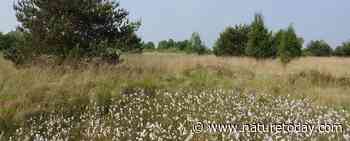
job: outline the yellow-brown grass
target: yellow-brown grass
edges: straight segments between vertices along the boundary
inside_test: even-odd
[[[125,63],[142,67],[148,68],[159,69],[163,71],[178,72],[193,68],[197,65],[210,66],[224,66],[233,70],[237,68],[251,69],[257,73],[281,74],[285,74],[298,72],[306,70],[317,70],[326,73],[330,73],[336,76],[350,75],[350,58],[324,57],[326,58],[318,57],[307,57],[294,60],[285,70],[278,60],[274,60],[256,61],[255,59],[242,57],[217,57],[212,55],[206,56],[189,55],[181,54],[169,54],[149,53],[142,55],[129,55],[125,57],[126,61]]]
[[[239,57],[226,58],[216,57],[211,55],[207,56],[202,56],[179,54],[169,54],[151,53],[140,55],[123,55],[124,62],[116,66],[105,66],[95,67],[93,66],[80,69],[55,68],[42,66],[34,66],[18,69],[9,62],[0,58],[0,114],[3,114],[41,110],[46,108],[53,104],[70,102],[74,102],[77,97],[92,97],[97,93],[109,93],[116,96],[124,87],[145,87],[171,89],[176,89],[184,87],[190,88],[193,87],[220,87],[240,89],[246,91],[261,93],[269,93],[275,95],[294,95],[297,97],[308,97],[314,99],[316,104],[349,107],[350,103],[350,59],[346,58],[318,58],[314,57],[302,58],[296,60],[291,63],[285,68],[276,60],[257,61],[250,58],[237,58]]]

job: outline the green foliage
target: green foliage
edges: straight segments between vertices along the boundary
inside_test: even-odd
[[[226,28],[224,32],[220,34],[220,36],[218,40],[216,42],[214,48],[214,54],[218,56],[243,56],[245,52],[245,48],[247,47],[248,38],[248,34],[250,30],[250,26],[246,25],[237,25],[235,26]]]
[[[332,49],[325,41],[321,40],[315,40],[317,41],[312,41],[308,44],[306,49],[304,51],[305,55],[310,56],[331,56],[333,51]]]
[[[175,41],[172,39],[167,40],[163,40],[158,43],[157,51],[164,52],[185,52],[189,54],[195,53],[200,55],[209,53],[210,51],[210,50],[206,48],[201,39],[199,33],[193,33],[190,39],[191,40]]]
[[[0,51],[3,52],[4,58],[10,60],[16,64],[21,64],[28,60],[32,51],[32,50],[27,47],[26,40],[28,40],[28,35],[22,32],[18,31],[13,31],[8,33],[0,36]]]
[[[281,30],[283,29],[280,30],[276,33],[274,34],[273,39],[272,45],[273,45],[275,49],[276,47],[278,51],[278,48],[281,44],[282,39],[283,41],[283,36],[285,32],[285,30]]]
[[[190,42],[187,40],[182,40],[184,41],[180,41],[176,42],[176,48],[177,48],[182,51],[184,51],[190,46]]]
[[[114,1],[102,0],[61,0],[57,1],[41,0],[18,0],[15,4],[14,8],[16,12],[16,16],[19,22],[21,23],[19,29],[24,32],[30,34],[32,38],[30,42],[33,48],[40,54],[49,54],[58,56],[63,58],[67,58],[72,54],[77,55],[80,57],[92,57],[102,53],[96,53],[97,51],[101,51],[105,49],[96,49],[96,45],[105,42],[110,47],[121,49],[123,51],[129,51],[140,47],[140,39],[136,36],[135,32],[141,24],[138,22],[134,23],[129,21],[127,17],[129,12],[119,7],[119,3]]]
[[[3,51],[4,45],[3,46],[4,42],[3,39],[4,41],[4,36],[2,32],[0,32],[0,53]]]
[[[278,48],[278,55],[282,64],[286,65],[287,64],[293,59],[302,55],[302,43],[300,39],[297,36],[293,27],[291,26],[290,25],[286,31],[282,30],[281,30],[277,33],[275,38],[276,38],[277,41],[274,43],[278,43],[277,50]]]
[[[206,47],[203,43],[200,37],[199,33],[195,32],[191,35],[191,38],[189,42],[190,46],[185,50],[189,53],[195,53],[199,55],[202,55],[208,53],[208,49]]]
[[[248,40],[247,47],[245,50],[246,55],[253,57],[257,59],[264,59],[274,57],[276,56],[277,49],[276,48],[272,46],[272,33],[268,31],[268,30],[265,26],[263,18],[264,17],[260,14],[256,14],[253,22],[251,25],[251,29],[248,35]]]
[[[6,34],[0,33],[0,51],[4,51],[7,50],[12,47],[15,46],[17,38],[18,38],[18,36],[15,32],[11,32]]]
[[[350,41],[346,42],[344,42],[341,46],[337,47],[334,52],[334,55],[344,57],[350,57]]]
[[[102,52],[101,50],[101,55],[103,60],[111,64],[117,64],[120,58],[122,51],[120,49],[111,47],[105,47],[108,46],[106,43],[107,42],[103,42],[99,45],[101,48],[105,48]]]
[[[142,43],[142,49],[147,50],[155,50],[156,48],[154,43],[152,42],[148,42],[146,43]]]
[[[110,48],[111,46],[115,48],[122,49],[120,50],[124,52],[135,53],[142,53],[143,50],[141,41],[143,41],[135,34],[137,33],[134,33],[130,35],[120,39],[116,44],[113,44],[107,48]]]
[[[164,40],[159,42],[158,45],[157,49],[162,50],[170,49],[171,48],[175,48],[175,41],[172,39],[168,39],[170,40]]]
[[[186,41],[175,41],[172,39],[168,39],[170,40],[163,40],[158,43],[157,51],[162,52],[184,52],[185,48],[187,48],[188,45],[187,44],[183,45],[183,43]]]

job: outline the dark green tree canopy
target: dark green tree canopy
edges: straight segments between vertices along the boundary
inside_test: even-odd
[[[16,40],[16,37],[11,34],[7,33],[9,34],[6,34],[0,33],[0,51],[3,51],[8,49],[15,44]]]
[[[310,56],[331,56],[333,51],[333,50],[328,44],[328,43],[323,40],[318,40],[314,41],[310,41],[310,42],[307,46],[307,47],[304,51],[305,55]]]
[[[189,46],[187,49],[187,52],[190,53],[196,53],[200,55],[205,54],[206,54],[208,50],[207,49],[205,45],[203,43],[200,37],[199,33],[195,32],[193,34],[192,32],[191,38],[189,42],[190,45]]]
[[[172,40],[174,39],[171,39],[167,40],[163,40],[158,43],[157,51],[158,49],[158,51],[175,52],[182,52],[193,53],[191,49],[190,50],[191,46],[191,45],[189,40],[177,41]]]
[[[135,36],[135,32],[141,23],[133,23],[128,20],[128,11],[119,7],[119,3],[112,0],[17,0],[14,6],[16,13],[16,17],[21,24],[19,28],[21,31],[32,34],[32,41],[35,47],[39,47],[44,50],[57,53],[57,55],[66,56],[74,49],[79,48],[78,50],[85,52],[92,52],[94,46],[101,43],[120,48],[130,46],[130,40],[135,41],[139,40]]]
[[[287,30],[280,30],[276,35],[275,39],[277,40],[274,42],[278,44],[277,48],[278,50],[278,55],[281,61],[284,65],[288,64],[291,60],[302,55],[302,43],[303,43],[301,39],[297,37],[297,36],[293,27],[291,26],[289,26]]]
[[[282,39],[283,41],[283,36],[285,32],[286,31],[282,29],[280,30],[276,33],[274,34],[273,39],[272,46],[273,44],[274,48],[278,48],[280,46]]]
[[[28,58],[25,58],[25,56],[29,56],[32,51],[30,47],[29,49],[28,46],[25,41],[28,36],[28,35],[24,33],[17,30],[16,31],[12,31],[5,34],[1,34],[0,39],[0,50],[3,54],[4,58],[10,60],[16,64],[20,64],[24,62]]]
[[[170,49],[168,48],[173,48],[174,46],[174,40],[172,39],[168,39],[170,40],[163,40],[158,43],[157,49],[161,50]]]
[[[184,41],[180,41],[176,42],[176,48],[177,48],[182,51],[185,51],[188,47],[189,49],[190,44],[189,40],[182,40]]]
[[[246,55],[253,57],[257,59],[262,59],[274,57],[276,56],[277,49],[273,47],[272,42],[272,33],[268,31],[268,30],[265,26],[263,18],[264,17],[260,14],[256,14],[253,22],[251,25],[251,29],[248,35],[249,39],[248,40],[247,47],[245,50]]]
[[[7,33],[6,34],[0,33],[0,51],[5,51],[11,48],[16,47],[17,44],[22,41],[24,37],[22,36],[24,36],[22,32],[16,31],[12,31]]]
[[[235,26],[226,28],[224,32],[220,34],[220,35],[214,46],[214,51],[215,55],[220,56],[243,56],[247,45],[248,39],[248,34],[250,31],[250,26],[246,25],[237,25]]]
[[[334,53],[336,56],[345,57],[350,57],[350,41],[346,42],[345,42],[340,46],[335,49]]]
[[[143,43],[142,48],[143,49],[150,50],[154,50],[156,48],[154,43],[150,41],[146,43]]]
[[[157,50],[163,52],[163,51],[168,52],[184,52],[189,53],[204,54],[209,52],[209,51],[203,43],[200,37],[199,33],[196,33],[196,32],[192,34],[190,39],[188,40],[178,41],[172,40],[174,39],[163,40],[158,43]]]

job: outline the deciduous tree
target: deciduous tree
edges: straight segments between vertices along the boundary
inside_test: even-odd
[[[333,49],[327,44],[328,43],[322,40],[315,40],[317,41],[312,41],[308,44],[306,49],[304,50],[305,54],[305,55],[310,56],[331,56],[333,51]]]
[[[350,41],[346,42],[345,42],[340,46],[335,49],[334,53],[336,56],[345,57],[350,57]]]

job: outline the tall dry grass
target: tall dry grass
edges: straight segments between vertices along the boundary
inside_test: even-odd
[[[33,66],[22,68],[18,68],[9,62],[1,58],[0,63],[0,117],[16,118],[20,118],[28,113],[45,110],[49,110],[57,105],[66,105],[71,106],[78,105],[96,99],[96,95],[101,94],[106,94],[114,96],[118,96],[123,90],[138,87],[150,89],[170,89],[174,90],[184,88],[231,88],[254,93],[267,93],[275,95],[291,95],[297,98],[304,97],[308,97],[314,99],[314,104],[329,105],[337,107],[350,107],[350,58],[301,58],[294,61],[285,68],[276,60],[257,61],[250,58],[223,58],[212,56],[202,56],[179,54],[163,54],[151,53],[153,54],[133,55],[127,55],[123,56],[124,62],[116,66],[89,66],[82,68],[76,69],[68,67],[50,67],[49,65]]]
[[[142,55],[131,55],[125,56],[126,60],[125,64],[129,64],[141,67],[147,68],[158,69],[162,71],[173,72],[180,72],[195,67],[196,65],[200,65],[212,67],[221,67],[223,66],[233,70],[236,68],[240,68],[249,69],[258,73],[265,74],[263,73],[274,74],[286,74],[298,72],[306,70],[315,70],[326,73],[330,73],[336,76],[350,75],[350,58],[324,57],[307,57],[294,60],[292,63],[288,65],[287,69],[283,68],[283,67],[278,60],[274,60],[256,61],[255,59],[243,57],[218,57],[211,55],[207,56],[203,56],[180,54],[169,54],[150,53]]]
[[[126,56],[125,64],[129,64],[147,70],[151,70],[155,73],[180,73],[201,66],[208,69],[224,70],[234,72],[237,80],[242,81],[242,86],[244,82],[246,87],[251,87],[265,90],[267,93],[275,91],[280,91],[274,89],[291,89],[284,92],[278,92],[281,94],[296,94],[300,95],[311,96],[315,98],[317,102],[324,104],[344,104],[346,105],[350,103],[350,85],[347,86],[345,82],[344,85],[337,85],[341,80],[348,81],[350,78],[350,58],[343,58],[331,57],[327,58],[313,57],[302,58],[295,60],[286,67],[285,69],[278,60],[273,60],[257,61],[254,59],[241,57],[243,58],[231,57],[223,58],[212,56],[181,55],[177,54],[156,54],[136,55],[130,55]],[[322,75],[341,79],[338,81],[336,80],[332,81],[321,78],[312,82],[307,80],[303,81],[302,79],[295,84],[288,84],[288,80],[292,77],[304,72],[308,75],[317,75],[312,77],[322,77]],[[246,80],[249,78],[242,78],[248,73],[252,73],[255,77],[251,80]],[[316,85],[319,83],[328,83],[325,85]],[[313,72],[318,72],[320,76],[312,73]],[[300,76],[308,79],[311,77],[305,76]]]

